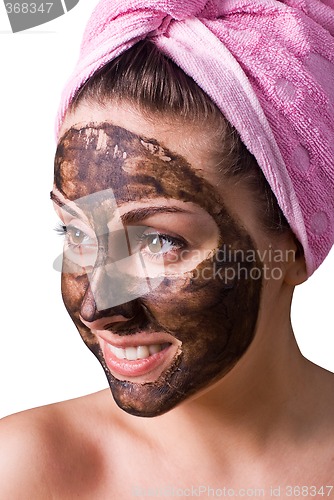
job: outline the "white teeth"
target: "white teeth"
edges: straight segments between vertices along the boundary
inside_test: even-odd
[[[125,356],[127,360],[136,360],[137,358],[137,348],[135,347],[129,347],[125,348]]]
[[[154,344],[149,346],[145,345],[134,347],[120,348],[107,344],[108,349],[119,359],[126,359],[131,361],[134,360],[147,358],[150,356],[159,352],[169,344]]]
[[[160,344],[156,344],[154,345],[150,345],[149,347],[149,351],[150,355],[157,353],[161,351],[162,347]]]
[[[150,354],[148,346],[138,346],[137,349],[137,353],[138,359],[142,359],[146,358],[150,356]]]
[[[108,343],[108,347],[113,354],[119,359],[124,359],[126,358],[125,351],[123,348],[118,348],[113,346],[109,344]]]

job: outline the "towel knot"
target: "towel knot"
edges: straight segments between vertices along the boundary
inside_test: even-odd
[[[89,23],[85,31],[82,47],[83,52],[93,51],[92,46],[95,44],[103,47],[105,40],[110,38],[114,32],[118,33],[118,27],[125,30],[124,34],[126,39],[128,34],[129,38],[139,36],[141,39],[144,33],[145,36],[157,36],[166,32],[171,21],[183,21],[187,19],[197,17],[210,19],[217,18],[225,2],[220,0],[144,0],[107,0],[98,4],[93,13],[92,17],[95,22],[91,24]],[[111,27],[112,25],[115,30],[111,33]]]

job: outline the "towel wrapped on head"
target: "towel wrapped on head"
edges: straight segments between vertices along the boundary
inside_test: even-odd
[[[58,133],[69,105],[77,91],[96,71],[141,40],[150,39],[160,51],[172,60],[205,91],[239,133],[242,141],[257,160],[290,226],[303,247],[309,276],[321,264],[334,243],[334,12],[327,0],[169,0],[100,0],[89,21],[84,36],[79,60],[74,72],[63,93],[57,123]]]

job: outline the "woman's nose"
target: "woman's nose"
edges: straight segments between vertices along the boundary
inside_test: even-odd
[[[133,318],[133,316],[128,317],[128,316],[123,315],[128,312],[124,310],[122,306],[118,306],[102,311],[97,311],[92,302],[89,296],[91,293],[90,291],[86,299],[88,300],[83,303],[80,313],[80,319],[88,328],[96,330],[103,330],[112,325],[118,323],[118,324],[126,322]]]
[[[89,284],[82,301],[80,311],[80,315],[84,324],[89,323],[90,328],[98,329],[103,324],[117,323],[130,320],[136,316],[140,308],[137,299],[131,300],[129,295],[121,289],[120,277],[107,276],[103,268],[100,268],[95,270],[90,280]]]
[[[106,324],[123,322],[134,318],[137,313],[139,308],[136,302],[136,300],[102,310],[98,310],[96,304],[94,296],[91,287],[89,286],[83,299],[80,310],[80,317],[84,324],[89,323],[90,328],[98,329],[102,329],[101,327]]]

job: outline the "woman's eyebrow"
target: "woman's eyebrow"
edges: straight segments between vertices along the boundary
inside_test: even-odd
[[[157,214],[166,213],[192,213],[187,210],[178,207],[164,206],[159,206],[157,207],[143,207],[134,209],[127,212],[120,216],[121,222],[125,225],[134,224],[152,216]],[[55,202],[59,206],[66,211],[75,217],[81,218],[81,215],[72,208],[67,205],[62,201],[59,198],[52,190],[50,196],[51,200]]]
[[[164,213],[164,214],[169,213],[190,213],[188,210],[182,209],[178,207],[164,206],[160,206],[156,207],[144,207],[131,210],[125,213],[120,216],[121,222],[125,225],[134,224],[152,216],[157,214]]]
[[[56,194],[52,191],[50,193],[50,197],[52,201],[56,203],[57,205],[70,214],[75,217],[80,218],[81,218],[81,215],[72,208],[67,205],[62,201],[60,200]]]

